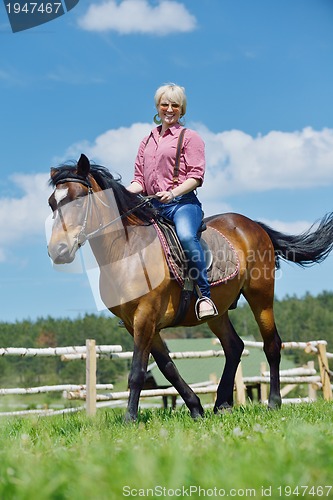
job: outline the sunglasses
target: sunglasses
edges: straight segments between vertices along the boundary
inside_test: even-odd
[[[163,109],[168,109],[171,104],[172,109],[176,110],[180,108],[180,104],[174,103],[160,103],[159,106]]]

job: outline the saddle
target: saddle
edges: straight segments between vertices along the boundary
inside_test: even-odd
[[[196,285],[189,276],[186,256],[178,238],[173,223],[169,220],[159,216],[153,224],[160,240],[168,266],[173,277],[182,289],[180,302],[178,310],[170,326],[176,326],[180,322],[187,312],[191,299],[196,287]],[[204,219],[200,229],[201,235],[200,242],[203,248],[206,262],[208,280],[211,287],[224,283],[233,278],[239,273],[239,259],[233,247],[224,235],[214,228],[206,225]]]

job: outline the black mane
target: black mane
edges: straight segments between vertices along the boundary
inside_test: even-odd
[[[151,224],[156,217],[156,211],[148,202],[142,206],[138,206],[143,200],[142,196],[140,195],[129,192],[121,183],[121,177],[115,178],[106,167],[98,165],[91,165],[89,174],[85,179],[77,173],[76,163],[73,163],[73,165],[65,164],[59,167],[52,169],[52,175],[50,179],[49,184],[54,187],[61,181],[68,179],[75,179],[80,181],[89,182],[90,175],[95,180],[102,190],[112,189],[120,214],[130,213],[129,217],[132,216],[129,220],[133,223],[133,216],[143,224]]]

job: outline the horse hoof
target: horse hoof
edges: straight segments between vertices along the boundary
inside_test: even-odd
[[[214,406],[214,414],[220,415],[221,414],[231,413],[233,409],[233,408],[229,403],[225,402],[218,406]]]
[[[124,417],[124,421],[127,425],[128,422],[128,424],[133,423],[137,420],[136,416],[134,416],[127,412]]]
[[[281,408],[282,404],[281,398],[276,398],[278,399],[273,399],[268,402],[268,409],[271,410],[277,410]]]
[[[191,411],[191,417],[194,419],[199,419],[204,417],[204,411],[201,407],[201,409],[196,409]]]

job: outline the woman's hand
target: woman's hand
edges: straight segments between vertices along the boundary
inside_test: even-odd
[[[163,203],[168,203],[174,200],[174,198],[188,193],[196,189],[200,184],[200,180],[192,178],[189,178],[181,184],[173,189],[169,191],[161,191],[156,193],[156,196],[159,201]]]
[[[170,191],[163,191],[157,192],[155,196],[156,196],[158,200],[162,203],[168,203],[174,200],[175,197],[172,191],[172,190]]]

